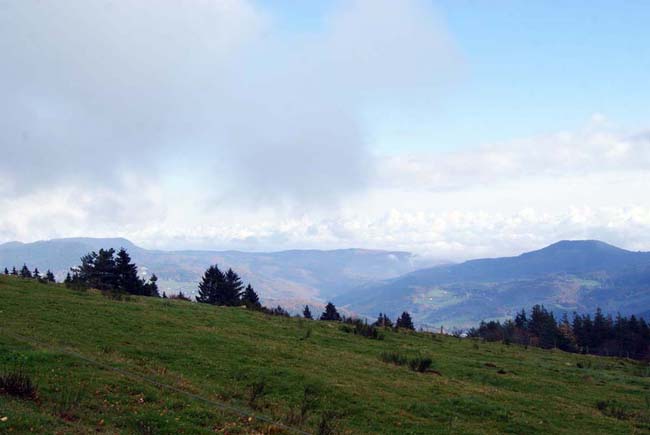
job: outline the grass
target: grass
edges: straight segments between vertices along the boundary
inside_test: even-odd
[[[162,389],[141,379],[132,379],[79,358],[77,354],[205,398],[262,414],[312,433],[378,434],[537,433],[584,434],[650,433],[650,379],[646,364],[630,360],[596,357],[425,334],[385,331],[383,340],[371,340],[341,331],[339,324],[268,316],[238,308],[222,308],[168,300],[133,297],[129,300],[113,300],[94,292],[75,292],[56,285],[44,285],[5,276],[0,277],[0,374],[18,370],[38,389],[32,398],[0,393],[0,433],[133,433],[137,434],[198,433],[287,433],[267,423],[220,410],[178,392]],[[391,353],[410,356],[419,355],[435,361],[435,371],[419,372],[381,360]]]

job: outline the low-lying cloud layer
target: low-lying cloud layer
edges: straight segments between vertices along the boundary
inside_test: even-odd
[[[177,192],[143,179],[122,179],[125,193],[79,186],[26,195],[18,199],[0,199],[0,239],[31,240],[52,237],[91,235],[100,236],[122,235],[151,248],[206,248],[257,250],[275,250],[293,248],[338,248],[354,246],[373,248],[407,250],[438,259],[457,260],[481,256],[509,255],[537,248],[561,239],[600,239],[631,249],[650,250],[650,206],[642,193],[650,191],[646,139],[643,134],[616,132],[605,125],[562,136],[575,139],[554,147],[550,136],[490,147],[490,160],[503,153],[518,163],[499,170],[486,166],[485,149],[421,156],[377,158],[379,171],[369,178],[367,189],[341,200],[337,206],[332,208],[263,206],[252,209],[242,204],[198,210],[194,205],[208,199],[209,192]],[[589,164],[552,158],[562,151],[582,156]],[[395,165],[394,159],[410,160],[415,165]],[[608,137],[610,145],[605,146],[600,139]],[[457,170],[450,170],[450,161],[455,162]],[[610,149],[624,149],[613,156]],[[392,166],[392,170],[381,169],[384,165]]]

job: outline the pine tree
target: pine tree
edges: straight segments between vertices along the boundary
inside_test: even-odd
[[[402,314],[398,319],[396,323],[396,327],[398,328],[402,328],[406,329],[413,330],[415,329],[410,315],[409,313],[405,311]]]
[[[197,302],[216,305],[220,305],[222,301],[221,293],[225,282],[225,276],[219,269],[217,265],[208,267],[204,274],[198,288],[198,295],[196,298]]]
[[[162,297],[163,299],[167,299],[167,296],[165,292],[163,291]]]
[[[9,275],[9,271],[5,266],[4,271],[4,275]]]
[[[328,303],[325,308],[325,311],[321,314],[320,319],[320,320],[329,321],[341,321],[341,317],[333,303],[329,302]]]
[[[73,281],[85,287],[98,289],[104,291],[108,291],[117,290],[118,275],[116,269],[116,265],[114,256],[115,250],[111,248],[107,250],[101,249],[97,252],[92,252],[86,255],[81,258],[81,265],[70,270],[73,272]]]
[[[114,255],[116,251],[112,248],[108,249],[109,250],[100,249],[95,260],[94,269],[97,281],[97,288],[101,290],[117,290],[117,281],[118,277]]]
[[[40,280],[41,278],[40,272],[39,272],[38,268],[35,268],[33,274],[32,272],[32,277],[35,279]]]
[[[264,308],[264,311],[267,313],[275,316],[290,317],[290,316],[289,312],[279,305],[275,308],[271,309]]]
[[[149,278],[149,282],[145,283],[143,287],[145,296],[156,297],[160,297],[160,295],[157,284],[158,278],[155,274],[151,274],[153,275]]]
[[[15,266],[12,267],[11,275],[16,276],[18,275],[18,273]]]
[[[313,319],[313,317],[308,305],[305,305],[303,312],[303,317],[306,319]]]
[[[70,273],[71,272],[68,272],[65,279],[64,278],[64,283],[66,287],[69,287],[72,282],[72,277]]]
[[[380,313],[377,320],[374,325],[378,327],[392,328],[393,324],[389,317],[384,313]]]
[[[32,276],[31,272],[25,263],[21,269],[20,274],[21,278],[32,278]]]
[[[127,251],[122,247],[117,254],[114,264],[115,276],[114,275],[115,288],[119,291],[132,294],[141,295],[145,294],[143,281],[139,278],[138,273],[137,266],[131,262],[131,258]]]
[[[515,320],[514,321],[517,328],[525,330],[528,328],[528,320],[527,318],[525,309],[522,308],[521,312],[520,312],[515,316]]]
[[[55,283],[56,281],[54,274],[48,269],[45,276],[45,280],[50,283]]]
[[[246,307],[250,309],[257,310],[261,309],[261,304],[258,296],[251,285],[249,283],[242,295],[241,301]]]
[[[218,305],[233,306],[238,306],[242,304],[241,296],[244,288],[243,283],[239,275],[229,268],[225,275],[225,281],[222,293],[222,302]]]
[[[576,348],[576,339],[574,334],[566,312],[564,312],[561,321],[557,327],[558,335],[558,340],[557,347],[562,350],[570,352],[574,352]]]
[[[597,308],[595,315],[594,315],[592,336],[593,346],[596,347],[600,346],[608,337],[609,323],[607,319],[600,308]]]

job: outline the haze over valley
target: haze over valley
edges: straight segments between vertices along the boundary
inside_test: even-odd
[[[460,263],[432,264],[412,253],[353,249],[328,251],[300,250],[263,253],[232,251],[164,251],[143,249],[124,239],[77,238],[45,241],[26,244],[15,242],[0,245],[0,265],[20,267],[24,263],[43,270],[51,269],[61,281],[84,254],[104,248],[128,249],[144,276],[157,274],[160,290],[171,296],[181,291],[194,298],[200,278],[207,266],[213,264],[237,270],[245,282],[253,283],[268,306],[280,305],[298,314],[306,303],[321,310],[328,301],[333,301],[350,315],[373,320],[379,312],[395,316],[404,311],[411,313],[417,326],[428,329],[453,328],[469,328],[484,320],[512,318],[520,309],[542,304],[559,315],[574,312],[588,313],[600,308],[606,312],[638,315],[650,312],[650,253],[629,251],[598,241],[561,241],[539,250],[512,257],[472,260]]]

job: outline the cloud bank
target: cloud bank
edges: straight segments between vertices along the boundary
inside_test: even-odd
[[[645,194],[650,189],[650,135],[647,130],[627,131],[616,127],[600,114],[585,126],[568,131],[449,152],[376,155],[364,119],[365,110],[384,105],[435,99],[462,69],[461,57],[435,11],[424,1],[357,0],[333,4],[316,31],[297,33],[284,31],[281,19],[257,4],[242,0],[204,1],[144,0],[136,3],[72,0],[64,2],[13,1],[0,4],[0,49],[3,54],[0,87],[0,242],[74,236],[125,236],[148,247],[274,250],[293,248],[328,248],[359,247],[408,250],[443,260],[514,254],[565,238],[598,238],[632,249],[650,249],[650,203]]]
[[[38,188],[86,183],[101,188],[122,189],[121,178],[146,174],[162,184],[166,177],[184,178],[183,188],[210,189],[214,202],[244,198],[252,203],[281,201],[316,202],[365,187],[371,159],[360,118],[365,104],[383,97],[381,89],[435,89],[454,53],[445,34],[424,2],[358,1],[341,3],[330,11],[322,29],[306,35],[286,35],[270,13],[245,0],[205,1],[149,0],[133,3],[93,0],[46,2],[29,0],[5,2],[0,10],[0,48],[4,56],[0,84],[0,142],[3,154],[0,186],[6,195],[20,195]]]

